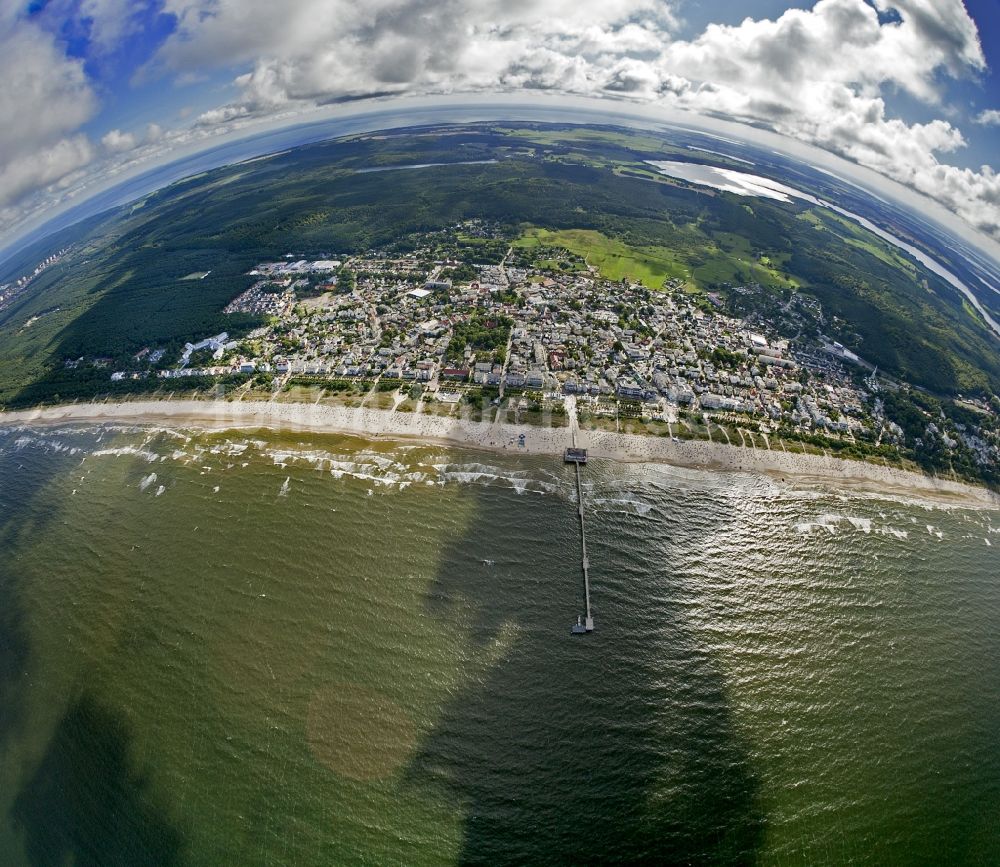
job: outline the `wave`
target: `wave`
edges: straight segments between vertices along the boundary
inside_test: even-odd
[[[96,450],[90,453],[94,457],[114,456],[112,457],[131,456],[141,457],[151,463],[160,460],[160,455],[135,446],[126,445]]]
[[[644,517],[650,514],[654,508],[654,504],[646,502],[640,499],[633,497],[614,498],[610,497],[591,497],[589,503],[585,497],[585,503],[595,512],[614,512],[622,514],[631,514]]]

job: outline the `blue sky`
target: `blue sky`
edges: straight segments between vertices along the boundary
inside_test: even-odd
[[[969,0],[967,6],[979,29],[980,39],[989,68],[977,84],[964,84],[958,89],[965,92],[960,94],[973,107],[1000,108],[1000,3],[995,0]],[[971,165],[978,166],[985,163],[995,163],[1000,150],[1000,124],[989,128],[980,127],[970,132],[970,144],[967,163]]]
[[[382,92],[403,96],[548,92],[623,100],[755,124],[846,158],[933,199],[994,241],[1000,241],[1000,182],[991,168],[1000,153],[1000,4],[995,0],[591,0],[297,0],[292,6],[267,0],[34,0],[29,4],[0,0],[0,72],[10,84],[0,108],[0,241],[122,175],[170,159],[172,154],[275,123],[306,119],[325,104]]]

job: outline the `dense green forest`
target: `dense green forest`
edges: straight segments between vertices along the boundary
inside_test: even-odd
[[[506,345],[513,322],[505,317],[487,317],[476,315],[467,321],[456,324],[447,351],[448,358],[454,363],[461,363],[465,349],[470,348],[475,351],[477,360],[490,360],[495,354],[500,353],[496,359],[497,363],[503,363],[502,350]]]
[[[528,227],[599,232],[606,256],[621,248],[660,269],[646,272],[647,279],[683,275],[692,291],[726,290],[744,281],[773,285],[775,293],[803,292],[815,296],[830,315],[830,333],[886,372],[938,393],[1000,391],[1000,355],[996,339],[953,289],[868,232],[806,203],[745,199],[655,176],[644,160],[678,156],[679,149],[655,137],[598,129],[478,125],[444,130],[354,136],[211,171],[174,184],[59,238],[75,240],[72,253],[41,275],[14,305],[0,313],[0,405],[14,406],[58,397],[81,396],[107,378],[107,371],[85,365],[67,370],[66,360],[104,358],[120,364],[147,346],[175,351],[185,343],[225,329],[235,336],[258,324],[252,317],[225,316],[222,307],[253,282],[246,272],[256,263],[290,254],[310,257],[347,254],[375,248],[410,249],[417,234],[476,217],[507,225],[513,239]],[[449,165],[407,170],[389,168],[439,162]],[[211,271],[204,280],[182,280],[186,274]]]

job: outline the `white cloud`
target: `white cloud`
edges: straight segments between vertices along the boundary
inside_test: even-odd
[[[876,6],[883,12],[894,9],[902,16],[905,26],[897,29],[901,48],[915,47],[931,53],[911,58],[914,65],[927,64],[944,67],[951,76],[962,76],[968,69],[984,70],[986,65],[977,29],[962,0],[874,0]]]
[[[141,134],[134,132],[124,132],[116,128],[109,131],[101,138],[101,143],[107,153],[112,154],[123,154],[134,150],[141,145],[155,144],[163,139],[164,132],[161,126],[155,123],[149,123]]]
[[[812,105],[815,92],[831,85],[847,86],[861,95],[872,96],[887,83],[931,104],[938,100],[937,74],[942,68],[954,76],[980,71],[986,66],[974,25],[958,0],[938,0],[936,13],[928,13],[920,0],[879,0],[880,7],[894,7],[903,18],[899,23],[880,24],[875,9],[862,0],[819,0],[811,10],[791,9],[775,20],[747,20],[736,26],[711,25],[696,40],[669,46],[661,60],[666,67],[690,80],[735,88],[744,94],[787,106],[790,110]],[[969,27],[953,21],[954,15],[945,14],[946,7],[960,10]],[[909,9],[919,9],[919,17]]]
[[[252,63],[252,70],[235,81],[241,92],[240,104],[250,113],[294,102],[320,102],[388,92],[448,92],[500,87],[506,81],[546,87],[561,86],[588,91],[598,88],[601,57],[656,56],[674,22],[669,2],[662,0],[375,0],[303,0],[291,5],[259,0],[168,0],[166,10],[178,16],[178,31],[161,50],[157,61],[182,74],[209,68]],[[537,73],[537,81],[525,74],[529,68]]]
[[[116,46],[123,36],[135,32],[137,26],[136,15],[150,5],[146,0],[82,0],[79,11],[80,17],[89,18],[92,22],[90,33],[91,40],[105,50]]]
[[[0,119],[0,208],[8,207],[26,196],[57,187],[95,156],[87,137],[76,132],[96,111],[96,100],[79,61],[66,58],[49,35],[31,23],[20,18],[12,6],[5,4],[0,10]]]
[[[124,133],[117,129],[112,129],[101,138],[101,143],[106,150],[111,153],[118,153],[128,151],[134,149],[137,143],[135,135],[131,133]]]
[[[86,136],[79,135],[60,139],[51,145],[7,160],[0,169],[0,206],[5,206],[17,201],[29,193],[52,187],[57,188],[66,186],[75,179],[75,173],[94,159],[94,151]]]
[[[975,118],[975,122],[981,125],[990,126],[1000,126],[1000,110],[996,109],[986,109],[979,113]]]
[[[92,115],[96,107],[96,100],[87,82],[81,63],[64,57],[47,34],[27,23],[6,21],[0,24],[0,101],[0,152],[5,155],[30,152],[41,142],[49,142],[63,134],[74,131]]]

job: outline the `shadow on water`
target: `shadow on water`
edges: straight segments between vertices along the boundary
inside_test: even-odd
[[[181,838],[152,803],[143,777],[129,764],[130,732],[125,717],[100,706],[91,695],[69,703],[44,749],[39,764],[28,771],[29,777],[20,781],[7,817],[23,837],[25,854],[31,865],[170,864],[179,861]],[[31,626],[23,600],[26,558],[63,512],[50,484],[79,463],[80,458],[66,451],[56,453],[43,443],[21,447],[15,442],[23,432],[0,430],[0,550],[5,554],[0,560],[0,747],[18,752],[17,741],[25,731],[32,658]],[[30,453],[38,447],[44,454]]]
[[[413,785],[442,785],[465,815],[461,859],[466,864],[567,863],[741,864],[754,862],[763,836],[763,819],[757,804],[757,783],[733,727],[723,680],[697,639],[684,611],[660,582],[658,599],[653,606],[642,600],[642,590],[669,570],[633,546],[627,532],[600,533],[595,525],[592,564],[595,574],[612,575],[617,590],[606,589],[597,601],[598,631],[582,638],[568,635],[578,605],[579,545],[572,504],[550,498],[520,498],[513,506],[509,494],[488,489],[478,494],[476,530],[449,546],[427,604],[430,615],[451,602],[476,608],[476,639],[481,648],[501,639],[511,623],[518,625],[507,655],[455,696],[419,749],[407,773]],[[481,528],[501,528],[502,542]],[[496,557],[496,571],[481,565]]]
[[[0,746],[4,743],[23,722],[24,710],[23,694],[26,688],[30,655],[30,640],[21,598],[22,573],[19,562],[26,547],[43,534],[58,514],[58,507],[46,501],[45,494],[50,482],[80,459],[65,454],[48,454],[42,459],[26,454],[14,444],[21,432],[0,429],[0,551],[5,555],[0,558]]]
[[[131,766],[129,758],[130,733],[124,717],[103,707],[86,694],[71,705],[59,723],[38,768],[19,793],[11,811],[13,822],[24,833],[26,853],[32,865],[88,865],[175,864],[180,862],[181,836],[154,805],[145,778]]]
[[[20,605],[12,592],[9,581],[4,569],[0,566],[0,744],[4,743],[11,732],[19,725],[23,718],[23,703],[20,699],[24,674],[29,654],[29,643],[23,624],[23,615]],[[0,550],[11,550],[1,544]]]

